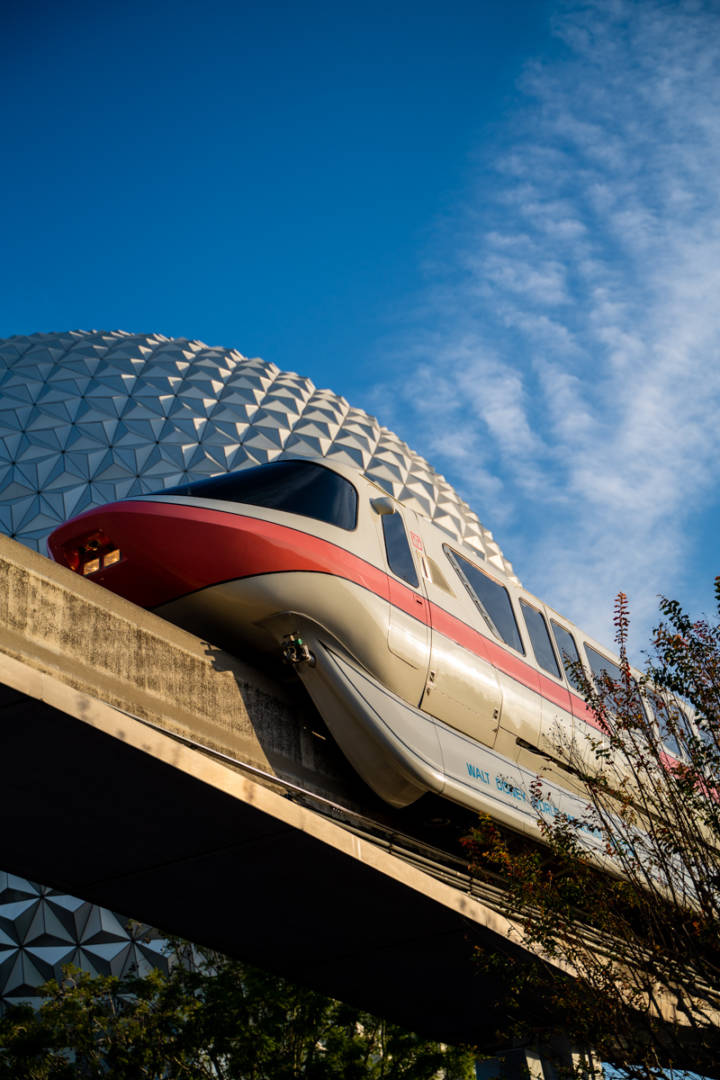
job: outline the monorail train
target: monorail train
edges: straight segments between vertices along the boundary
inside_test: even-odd
[[[85,512],[52,532],[48,545],[54,559],[91,580],[232,652],[249,646],[291,661],[337,743],[362,778],[385,802],[403,808],[429,790],[524,832],[537,833],[537,811],[529,792],[534,778],[543,775],[543,812],[583,813],[582,783],[562,762],[558,742],[579,744],[600,735],[596,721],[567,674],[563,659],[583,660],[590,672],[618,672],[611,658],[570,623],[484,561],[482,555],[394,499],[363,474],[336,463],[303,458],[282,460],[132,498]]]

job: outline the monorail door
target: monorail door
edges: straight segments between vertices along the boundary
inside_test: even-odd
[[[474,631],[470,623],[475,613],[468,605],[468,597],[459,581],[446,571],[451,568],[441,546],[442,538],[427,530],[427,541],[438,548],[422,552],[429,603],[431,630],[431,651],[428,678],[421,704],[423,710],[473,739],[491,747],[495,745],[501,720],[503,694],[497,674],[488,654],[483,635]]]
[[[428,676],[430,656],[429,608],[420,555],[411,542],[413,537],[417,538],[415,515],[405,507],[401,507],[388,496],[372,500],[389,571],[388,580],[389,616],[387,646],[395,661],[393,687],[407,700],[419,706]]]

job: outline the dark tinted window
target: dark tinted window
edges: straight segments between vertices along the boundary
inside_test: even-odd
[[[446,546],[445,550],[457,570],[490,629],[498,637],[519,652],[524,652],[510,598],[506,589],[479,570],[468,561]]]
[[[384,514],[381,518],[389,568],[398,576],[413,586],[418,588],[419,582],[414,562],[401,515],[397,512],[392,514]]]
[[[605,674],[616,683],[620,683],[622,680],[620,669],[617,664],[607,658],[585,643],[585,651],[592,673],[596,680],[600,680]]]
[[[707,719],[701,718],[696,719],[697,732],[701,740],[706,747],[716,752],[720,745],[720,734],[715,723],[710,724]]]
[[[608,677],[613,683],[622,685],[622,674],[618,664],[610,660],[585,642],[586,655],[601,697],[608,711],[612,713],[617,707],[617,702],[612,688],[603,688],[602,681],[603,677]],[[627,704],[639,710],[647,711],[640,695],[640,690],[635,679],[631,677],[630,686],[635,695],[635,701]]]
[[[280,461],[178,486],[156,493],[161,495],[174,494],[241,503],[275,509],[312,518],[350,530],[355,529],[357,513],[357,493],[351,483],[330,469],[310,462]]]
[[[572,634],[563,627],[551,620],[551,624],[559,652],[570,683],[578,690],[582,691],[582,686],[577,673],[569,669],[569,665],[579,664],[579,654]]]
[[[690,728],[686,717],[682,711],[672,699],[666,699],[646,688],[645,692],[648,704],[648,708],[656,718],[663,745],[676,759],[682,759],[684,755],[677,737],[679,732],[685,742],[690,734]]]
[[[550,638],[545,619],[541,613],[521,599],[521,608],[538,664],[545,670],[559,678],[560,672]]]
[[[621,671],[617,664],[607,658],[586,643],[584,643],[586,655],[598,690],[599,695],[609,713],[614,713],[614,695],[612,689],[603,686],[603,679],[608,676],[615,684],[620,684],[622,680]]]

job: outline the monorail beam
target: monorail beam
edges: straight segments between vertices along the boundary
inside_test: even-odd
[[[474,948],[523,956],[520,930],[491,906],[419,868],[369,837],[346,828],[348,811],[379,813],[382,809],[319,729],[308,703],[249,666],[0,535],[0,756],[5,800],[0,864],[4,869],[69,892],[296,979],[445,1041],[470,1041],[492,1050],[495,1031],[505,1020],[494,981],[478,973]],[[322,798],[340,807],[340,822],[312,808]],[[526,1000],[522,1005],[530,1017],[547,1018],[542,1001]],[[298,801],[297,791],[310,792],[310,803]]]
[[[363,790],[328,745],[314,736],[296,701],[262,676],[210,646],[11,541],[0,536],[0,735],[5,793],[5,827],[0,853],[2,867],[280,972],[446,1040],[487,1040],[492,1030],[493,986],[476,973],[472,944],[510,948],[511,925],[490,908],[288,797],[286,780],[352,807]],[[226,759],[235,758],[283,783],[254,779]],[[215,753],[199,751],[198,741]]]

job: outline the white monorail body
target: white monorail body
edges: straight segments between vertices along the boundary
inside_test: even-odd
[[[591,672],[617,669],[601,649],[567,621],[434,524],[397,502],[357,471],[332,462],[286,459],[89,510],[54,531],[48,544],[53,558],[92,580],[233,652],[247,645],[291,660],[340,748],[364,780],[386,802],[402,808],[429,790],[525,832],[536,833],[538,805],[532,805],[530,787],[535,777],[543,775],[541,812],[583,814],[582,782],[562,765],[559,743],[579,745],[602,736],[596,721],[566,673],[564,659],[581,660]]]

